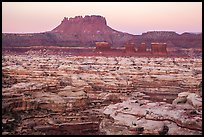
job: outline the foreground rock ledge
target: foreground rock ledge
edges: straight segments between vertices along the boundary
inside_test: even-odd
[[[100,131],[108,135],[113,135],[117,134],[124,135],[135,135],[139,134],[146,135],[202,135],[202,110],[200,112],[193,107],[188,104],[181,104],[179,105],[169,104],[165,102],[152,102],[148,100],[127,100],[120,103],[110,105],[104,108],[103,113],[107,115],[107,117],[103,119],[100,125]]]

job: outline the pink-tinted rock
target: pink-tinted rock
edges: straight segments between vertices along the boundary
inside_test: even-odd
[[[109,117],[104,118],[100,125],[100,130],[106,134],[122,134],[120,135],[129,134],[136,134],[149,135],[147,134],[156,135],[160,135],[164,134],[171,135],[179,134],[192,135],[190,134],[200,135],[202,132],[202,115],[198,113],[194,112],[194,109],[185,109],[181,107],[177,107],[173,105],[163,102],[150,102],[142,103],[143,101],[139,99],[136,103],[135,100],[128,100],[121,103],[110,105],[106,107],[103,113]],[[180,128],[179,133],[175,132],[175,128]]]
[[[179,93],[177,98],[171,103],[175,105],[178,104],[185,104],[185,103],[190,105],[196,109],[201,109],[202,107],[202,98],[198,95],[194,93],[186,92],[183,92]]]
[[[140,53],[148,52],[147,51],[147,47],[145,43],[140,43],[142,44],[138,46],[138,50],[136,50]]]
[[[111,48],[109,43],[107,42],[96,42],[96,51],[99,52],[103,52],[110,51]]]
[[[128,53],[135,53],[136,52],[135,48],[135,44],[133,43],[126,43],[125,46],[125,52]]]
[[[167,53],[167,49],[166,51],[167,45],[166,43],[151,43],[151,50],[152,54],[157,55],[166,55]]]

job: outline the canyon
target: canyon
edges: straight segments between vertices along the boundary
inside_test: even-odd
[[[153,58],[147,57],[128,57],[82,56],[48,55],[46,51],[40,52],[36,51],[30,52],[29,53],[16,55],[12,54],[7,54],[3,56],[2,61],[2,134],[41,135],[66,135],[70,134],[87,135],[120,134],[163,134],[162,127],[167,126],[169,130],[164,134],[175,135],[181,134],[190,135],[198,135],[202,134],[202,92],[200,86],[202,79],[202,60],[193,58],[177,58],[157,57]]]
[[[78,16],[71,18],[65,17],[59,26],[50,31],[41,33],[17,34],[2,33],[2,135],[202,135],[202,33],[198,34],[184,33],[180,35],[174,32],[164,31],[156,31],[144,33],[141,35],[134,35],[117,31],[108,26],[105,18],[97,15],[93,15],[84,17]]]

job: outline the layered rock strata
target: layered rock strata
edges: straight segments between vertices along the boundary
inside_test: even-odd
[[[111,51],[111,47],[109,43],[107,42],[96,42],[96,47],[95,51],[98,52],[110,52]]]
[[[125,52],[129,54],[131,53],[135,53],[136,52],[135,48],[135,44],[133,43],[129,43],[125,44]]]
[[[101,121],[107,116],[103,112],[103,107],[129,100],[136,100],[140,99],[147,100],[154,102],[158,109],[158,105],[164,106],[168,104],[172,106],[172,101],[177,98],[179,93],[188,91],[190,93],[200,93],[200,83],[202,79],[202,60],[193,58],[151,58],[143,57],[139,58],[133,57],[127,57],[75,56],[68,56],[40,54],[33,54],[29,53],[25,55],[19,55],[7,54],[2,56],[2,88],[2,134],[103,134],[99,128]],[[185,134],[200,134],[200,132],[189,131]],[[165,102],[164,105],[155,102]]]
[[[167,44],[165,43],[151,43],[151,50],[152,54],[159,55],[166,55],[167,53],[167,49],[166,51],[167,47]]]
[[[140,43],[142,44],[138,46],[138,50],[136,50],[140,53],[144,53],[147,52],[147,47],[145,43]]]
[[[151,31],[144,33],[141,35],[136,35],[118,31],[111,28],[108,24],[105,18],[99,15],[91,15],[89,16],[87,15],[83,17],[82,16],[78,16],[71,18],[65,17],[57,27],[50,31],[39,33],[2,33],[2,47],[4,50],[8,48],[15,48],[17,51],[16,47],[44,46],[80,47],[86,48],[95,46],[95,42],[101,41],[105,41],[111,44],[115,48],[119,48],[123,47],[128,42],[134,42],[138,47],[141,43],[145,42],[148,48],[149,48],[153,42],[163,43],[167,43],[168,51],[172,51],[174,55],[183,55],[190,54],[190,56],[197,56],[202,57],[202,33],[197,34],[195,33],[184,33],[180,35],[175,32],[169,31]]]
[[[148,100],[135,100],[128,100],[121,103],[114,104],[109,106],[105,107],[104,112],[108,117],[104,118],[100,124],[100,129],[104,134],[111,135],[202,135],[202,111],[203,110],[199,111],[190,105],[178,105],[178,106],[165,103],[166,102],[152,102]]]

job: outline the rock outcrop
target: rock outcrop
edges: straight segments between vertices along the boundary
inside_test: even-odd
[[[151,43],[151,51],[153,55],[167,55],[167,44],[165,43]]]
[[[198,94],[186,92],[183,92],[179,93],[177,98],[171,103],[175,105],[178,104],[188,104],[192,105],[195,109],[200,110],[202,109],[202,99]]]
[[[131,53],[135,53],[136,52],[135,48],[135,44],[133,43],[126,43],[125,46],[125,53],[129,53],[127,54]]]
[[[140,53],[146,53],[147,51],[147,47],[145,43],[140,43],[142,44],[138,46],[137,52]]]
[[[202,135],[202,113],[197,113],[193,108],[183,109],[186,107],[174,107],[173,105],[162,102],[153,102],[146,100],[128,100],[121,103],[113,104],[106,107],[105,108],[103,113],[107,115],[107,117],[103,119],[100,125],[100,131],[107,135]]]
[[[202,98],[202,80],[199,85],[198,85],[200,89],[199,94]]]
[[[51,46],[51,45],[71,47],[93,47],[95,46],[95,42],[100,41],[106,41],[110,43],[112,45],[117,47],[118,46],[122,46],[128,41],[134,37],[134,35],[117,31],[108,26],[104,17],[97,15],[93,15],[89,16],[81,17],[83,16],[77,16],[73,18],[69,18],[69,20],[66,16],[61,23],[55,28],[53,30],[42,33],[17,34],[3,34],[3,47],[26,46]]]
[[[188,56],[198,57],[202,57],[202,33],[198,34],[188,33],[184,33],[180,35],[175,32],[167,31],[152,31],[145,33],[141,35],[134,35],[122,32],[115,30],[108,26],[108,24],[105,18],[101,16],[97,15],[92,15],[90,16],[84,16],[86,17],[78,16],[71,18],[65,17],[62,21],[57,27],[52,30],[41,33],[28,33],[22,34],[2,33],[2,43],[3,51],[8,50],[8,47],[18,47],[41,46],[53,46],[76,47],[95,47],[95,42],[100,41],[105,41],[111,44],[111,46],[116,48],[120,47],[124,47],[124,46],[128,41],[135,43],[136,49],[138,45],[140,50],[140,45],[144,42],[149,49],[152,42],[167,43],[167,48],[168,52],[172,52],[171,55],[179,55],[194,54]],[[15,48],[16,52],[17,51],[26,49]],[[74,48],[73,52],[78,52],[78,50]],[[185,50],[190,48],[190,52]]]
[[[106,20],[105,18],[101,16],[92,15],[90,16],[85,16],[84,18],[81,16],[77,16],[73,18],[69,18],[65,17],[64,18],[60,25],[58,26],[54,29],[51,31],[56,32],[70,34],[72,34],[80,32],[86,34],[101,33],[100,31],[101,29],[105,29],[106,25],[107,25]],[[102,27],[104,28],[99,28]]]
[[[95,51],[98,52],[110,52],[111,50],[110,44],[107,42],[96,42],[96,47]]]
[[[201,48],[202,34],[202,33],[197,34],[191,33],[184,33],[180,35],[175,32],[171,31],[149,31],[145,33],[142,33],[142,35],[136,35],[132,41],[136,43],[138,45],[143,42],[144,42],[148,45],[146,46],[150,46],[152,42],[165,43],[170,46],[167,48],[176,48],[174,47],[181,48]]]

